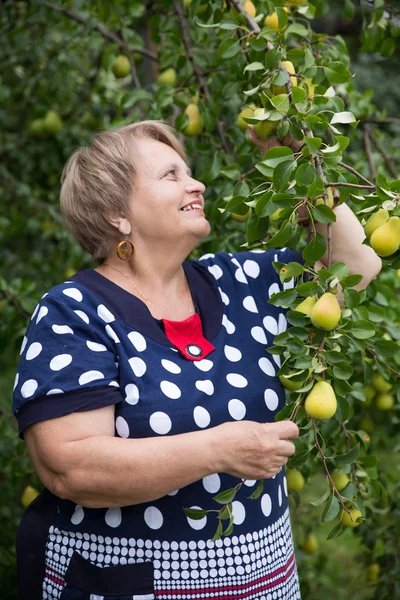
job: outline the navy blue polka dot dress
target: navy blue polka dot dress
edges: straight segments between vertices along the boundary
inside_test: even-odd
[[[22,434],[27,425],[46,419],[115,404],[115,436],[122,438],[143,438],[195,431],[242,419],[271,423],[284,403],[284,392],[276,375],[280,358],[266,352],[276,334],[286,330],[285,310],[268,303],[269,296],[293,285],[293,281],[282,285],[271,263],[299,260],[299,254],[286,249],[205,255],[198,261],[187,261],[183,264],[205,338],[215,347],[204,359],[188,360],[171,343],[160,323],[151,316],[145,304],[95,271],[84,271],[45,294],[34,312],[23,343],[14,392],[14,410]],[[237,478],[218,472],[151,502],[118,508],[91,509],[59,498],[57,515],[48,532],[45,555],[46,573],[43,583],[42,599],[83,600],[125,600],[225,598],[271,600],[294,600],[300,597],[288,508],[286,478],[283,470],[273,478],[265,480],[263,494],[256,500],[249,499],[257,483],[246,479],[233,502],[234,528],[232,535],[211,542],[218,523],[212,512],[198,521],[185,516],[184,507],[217,508],[212,496],[239,483]]]

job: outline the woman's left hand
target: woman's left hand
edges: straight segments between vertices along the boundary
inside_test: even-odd
[[[285,146],[291,148],[295,152],[299,152],[304,144],[304,141],[298,141],[289,135],[284,136],[282,139],[277,138],[273,138],[268,140],[261,140],[256,134],[254,130],[254,126],[249,124],[250,138],[252,142],[260,148],[263,154],[272,148],[280,146]]]

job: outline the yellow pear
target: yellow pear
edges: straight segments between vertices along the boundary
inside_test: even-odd
[[[304,551],[309,554],[314,554],[318,548],[318,540],[315,534],[311,533],[306,536],[302,546],[303,551]]]
[[[376,212],[371,215],[366,222],[364,228],[365,235],[369,238],[376,229],[381,226],[388,221],[389,217],[389,212],[385,209],[381,208]]]
[[[326,292],[318,299],[311,311],[310,316],[313,325],[326,331],[331,331],[338,325],[341,315],[341,311],[339,303],[336,297],[331,292]]]
[[[280,86],[272,85],[271,88],[274,95],[284,94],[288,93],[285,86]],[[294,66],[291,61],[282,61],[282,65],[289,73],[290,74],[296,73],[295,72],[295,70]],[[290,80],[293,86],[297,86],[297,77],[293,75],[291,75]]]
[[[269,217],[269,221],[272,226],[277,227],[278,225],[278,223],[277,218],[278,220],[280,213],[285,209],[281,208],[278,208],[277,210],[272,213]]]
[[[269,27],[273,29],[278,30],[279,26],[279,18],[277,12],[273,12],[272,14],[266,16],[265,20],[264,21],[264,27]],[[288,12],[288,8],[283,6],[283,11],[284,9],[287,13]],[[280,29],[281,30],[285,29],[284,28],[284,27]]]
[[[316,86],[317,85],[313,83],[311,78],[306,78],[305,76],[302,83],[307,85],[308,93],[308,97],[311,101],[314,97],[314,91]]]
[[[379,579],[380,572],[381,568],[379,564],[380,563],[373,563],[368,567],[367,574],[367,578],[368,582],[372,583],[376,583]]]
[[[197,104],[191,103],[185,108],[185,113],[188,117],[189,121],[188,125],[183,129],[183,133],[188,136],[195,136],[201,133],[203,126],[203,121],[201,117],[199,109]]]
[[[390,391],[392,388],[392,384],[385,379],[380,373],[375,373],[372,378],[371,382],[373,387],[379,392],[383,392],[382,393]]]
[[[124,55],[119,55],[114,62],[112,68],[114,75],[118,78],[122,78],[127,76],[131,71],[131,67],[130,62],[128,57]]]
[[[177,82],[177,74],[174,68],[169,68],[159,74],[157,79],[158,83],[175,87]]]
[[[357,527],[360,523],[356,522],[359,517],[362,517],[362,513],[357,509],[350,509],[349,511],[351,516],[345,511],[342,512],[341,521],[342,525],[347,528],[353,528]]]
[[[251,207],[249,207],[248,212],[242,215],[243,214],[235,213],[231,213],[231,218],[236,221],[239,222],[243,222],[247,221],[250,217],[252,213]]]
[[[241,4],[246,12],[250,16],[254,18],[256,15],[256,10],[255,6],[251,0],[245,0],[243,3],[243,0],[242,0]],[[239,12],[232,6],[230,10],[230,16],[234,17],[235,19],[239,14]]]
[[[323,381],[318,381],[313,387],[306,399],[304,407],[307,414],[314,419],[328,420],[336,413],[337,407],[337,402],[335,393],[330,383]]]
[[[25,508],[39,495],[39,491],[37,490],[33,487],[29,485],[24,489],[21,499],[22,504]]]
[[[304,478],[301,472],[297,469],[293,469],[287,468],[286,471],[287,485],[288,489],[298,492],[300,492],[304,486]]]
[[[267,119],[254,125],[254,131],[259,139],[264,140],[269,139],[277,127],[280,121],[272,121]],[[259,108],[254,111],[253,117],[259,117],[263,116],[266,112],[264,108]]]
[[[400,245],[400,217],[395,217],[388,218],[388,221],[376,229],[372,234],[370,239],[370,243],[372,247],[379,256],[386,257],[395,253],[398,249]]]
[[[316,297],[312,296],[308,296],[294,309],[298,312],[304,313],[305,315],[309,316],[313,308],[317,301]]]
[[[256,108],[256,104],[251,104],[240,111],[237,119],[237,123],[239,127],[242,131],[246,131],[248,128],[248,123],[242,118],[247,117],[252,117]]]
[[[332,479],[338,491],[340,491],[344,489],[350,481],[350,479],[347,475],[339,473],[337,469],[335,469],[332,474]]]
[[[334,204],[334,197],[333,192],[331,187],[328,187],[327,190],[327,206],[332,209],[332,208]],[[315,204],[317,206],[323,204],[325,204],[324,198],[318,198]]]
[[[392,394],[386,393],[379,393],[376,398],[375,401],[376,408],[381,411],[385,411],[389,410],[393,407],[394,403],[394,398]]]

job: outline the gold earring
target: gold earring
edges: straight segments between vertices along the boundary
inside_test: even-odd
[[[118,243],[116,250],[117,255],[119,259],[126,261],[131,259],[134,253],[134,246],[132,242],[128,239],[128,235],[126,234],[124,240]]]

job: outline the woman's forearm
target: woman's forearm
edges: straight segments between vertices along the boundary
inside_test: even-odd
[[[362,274],[363,280],[354,289],[364,289],[372,279],[377,276],[383,264],[380,259],[372,248],[362,243],[365,238],[364,229],[353,212],[345,203],[335,208],[336,220],[331,226],[332,250],[332,263],[339,262],[344,262],[348,268],[350,274]],[[328,225],[319,223],[316,226],[317,231],[327,239],[328,231]],[[327,251],[321,260],[324,265],[327,265],[328,259]]]

